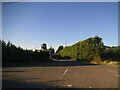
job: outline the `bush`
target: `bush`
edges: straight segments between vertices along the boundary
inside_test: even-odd
[[[80,60],[83,61],[84,60],[89,61],[93,60],[93,57],[98,56],[100,56],[103,51],[104,47],[104,45],[102,41],[101,42],[102,39],[97,36],[93,37],[92,39],[92,37],[87,39],[83,41],[81,41],[71,46],[66,47],[58,53],[62,56],[68,56],[73,58],[74,59]]]
[[[13,63],[27,63],[36,62],[40,62],[49,61],[49,54],[48,50],[44,51],[41,50],[41,51],[34,50],[36,51],[29,50],[26,49],[25,51],[23,48],[19,47],[17,47],[11,43],[10,42],[6,43],[3,41],[0,41],[1,42],[2,42],[2,61],[3,67],[6,63],[10,63],[8,64]]]
[[[100,56],[94,56],[92,61],[98,63],[96,64],[101,64],[102,60],[101,60]]]

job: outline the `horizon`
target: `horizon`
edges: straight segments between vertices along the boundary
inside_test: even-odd
[[[33,51],[37,50],[41,50],[41,46],[40,48],[26,48],[22,47],[19,45],[17,45],[13,43],[10,41],[4,43],[8,44],[7,43],[9,42],[16,46],[16,47],[20,47],[25,50],[27,49],[28,50],[32,50]],[[65,46],[61,45],[64,47],[68,47],[73,45],[79,42],[82,42],[80,41],[77,42],[71,45],[67,46],[67,45]],[[105,46],[112,47],[116,47],[120,45],[114,46],[103,45]],[[53,46],[52,48],[54,48],[55,52],[57,50],[60,45],[55,49]],[[52,47],[50,47],[48,48],[47,46],[47,50],[48,49]],[[91,38],[95,38],[93,37],[88,37]],[[87,37],[85,40],[88,39]],[[84,41],[83,39],[82,41]],[[47,45],[47,43],[45,44]],[[100,38],[101,38],[101,37],[100,36]],[[4,40],[3,39],[3,41],[4,41]],[[103,41],[103,43],[104,43],[104,42]],[[42,44],[43,44],[43,43],[42,42]]]
[[[6,42],[10,41],[13,45],[14,44],[23,48],[30,49],[40,49],[42,43],[46,43],[47,44],[47,48],[49,48],[52,46],[55,50],[61,45],[65,46],[69,46],[74,44],[80,41],[82,41],[90,37],[98,36],[103,39],[102,40],[106,46],[118,46],[118,2],[81,2],[77,3],[73,2],[69,3],[69,2],[40,2],[24,2],[20,3],[20,2],[9,4],[4,4],[4,1],[2,6],[3,24],[3,37],[2,39]]]

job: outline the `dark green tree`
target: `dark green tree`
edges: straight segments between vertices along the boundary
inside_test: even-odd
[[[59,46],[56,52],[56,53],[60,53],[58,52],[61,51],[63,48],[62,44],[61,46]]]
[[[20,47],[17,47],[13,44],[10,42],[6,43],[3,39],[2,41],[2,64],[3,66],[14,65],[12,64],[16,65],[22,63],[20,64],[29,63],[40,62],[49,61],[49,53],[46,49],[46,51],[43,50],[39,51],[35,50],[35,51],[24,49],[19,46]]]
[[[59,54],[64,57],[64,56],[68,56],[78,60],[85,60],[89,61],[94,59],[94,56],[96,58],[100,58],[101,54],[102,53],[104,49],[104,45],[102,41],[102,38],[100,38],[97,36],[93,37],[94,38],[91,37],[83,41],[81,41],[71,46],[65,47],[63,50],[59,51]]]
[[[43,50],[47,50],[47,46],[46,43],[43,43],[41,46],[42,51]]]

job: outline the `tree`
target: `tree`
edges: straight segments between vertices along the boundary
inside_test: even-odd
[[[54,48],[50,47],[49,50],[49,54],[51,54],[49,55],[54,54],[55,51]]]
[[[61,51],[63,48],[62,44],[61,46],[59,46],[56,52],[56,53],[60,53],[58,52]]]
[[[47,46],[46,43],[43,43],[41,46],[42,51],[43,50],[47,50]]]
[[[2,42],[0,39],[0,43],[2,44],[2,62],[3,66],[11,65],[13,65],[11,64],[16,65],[20,63],[22,64],[23,63],[38,62],[50,61],[49,60],[49,54],[48,50],[42,50],[38,52],[36,49],[35,51],[29,50],[25,49],[27,50],[25,50],[19,46],[17,48],[16,45],[12,44],[10,41],[6,43],[3,39]],[[42,48],[47,49],[45,47]],[[44,43],[43,47],[45,45],[46,46]]]
[[[96,36],[93,38],[95,42],[95,46],[97,46],[103,44],[102,41],[101,43],[102,38],[100,38],[97,36]]]
[[[79,42],[75,44],[64,48],[63,50],[59,51],[59,47],[58,49],[59,53],[62,57],[67,56],[71,57],[78,60],[85,60],[89,61],[93,59],[94,57],[98,57],[98,59],[100,55],[101,56],[102,51],[103,53],[104,47],[104,43],[102,42],[102,38],[100,38],[97,36],[93,37],[94,38],[91,37],[85,40]]]
[[[7,45],[9,48],[12,44],[10,41],[8,41]]]

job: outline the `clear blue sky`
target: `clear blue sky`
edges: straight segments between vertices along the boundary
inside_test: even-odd
[[[65,45],[65,41],[67,41],[67,45],[71,45],[79,41],[81,41],[86,39],[90,37],[95,37],[93,36],[97,35],[104,39],[103,40],[104,44],[110,46],[117,46],[118,44],[118,3],[116,2],[77,2],[75,3],[71,2],[72,3],[64,2],[49,2],[45,3],[41,2],[18,2],[20,3],[3,4],[2,10],[3,20],[3,30],[2,28],[3,36],[3,40],[7,41],[11,41],[12,43],[20,46],[24,48],[40,48],[41,44],[43,43],[47,43],[48,49],[51,45],[56,48],[60,45]]]

